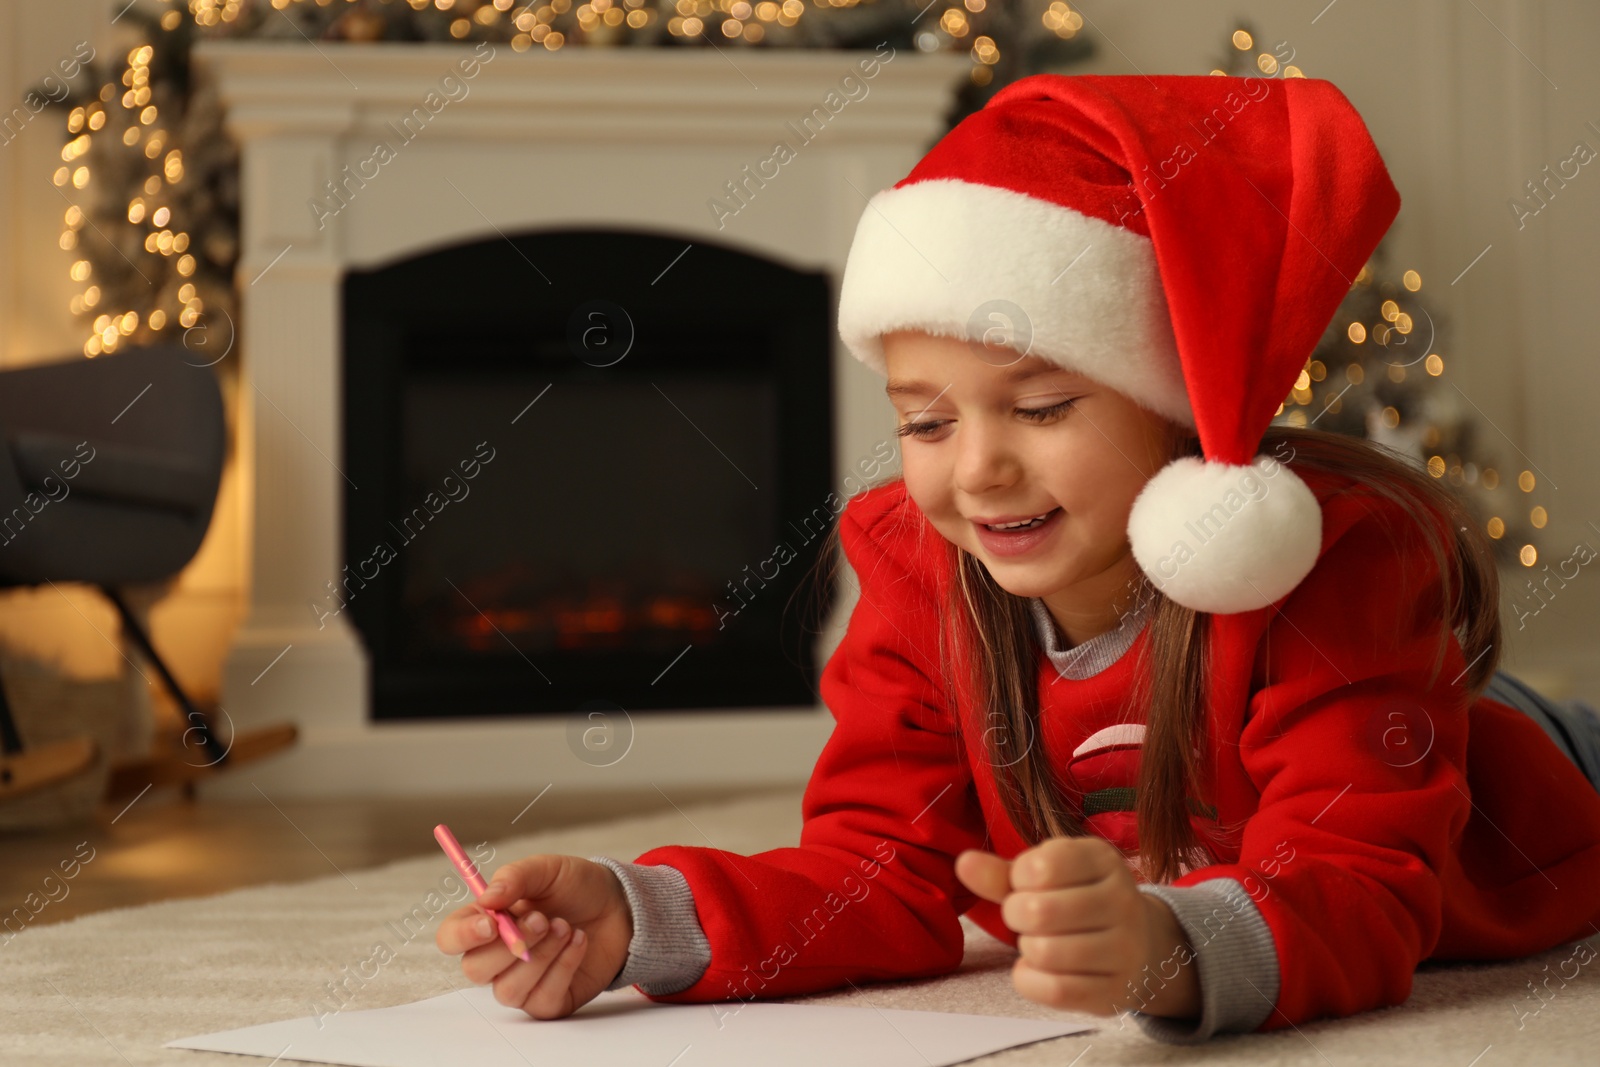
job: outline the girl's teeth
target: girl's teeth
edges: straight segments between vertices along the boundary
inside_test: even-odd
[[[991,525],[986,524],[986,528],[999,532],[1021,529],[1030,527],[1039,523],[1046,517],[1048,513],[1045,515],[1037,516],[1031,519],[1009,524]]]

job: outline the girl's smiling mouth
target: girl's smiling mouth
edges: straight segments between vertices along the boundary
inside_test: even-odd
[[[1063,510],[1059,506],[1033,516],[987,517],[989,521],[971,520],[980,542],[990,554],[1002,556],[1016,556],[1032,551],[1049,538],[1058,524]]]

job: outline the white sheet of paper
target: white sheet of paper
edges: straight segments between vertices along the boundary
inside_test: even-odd
[[[539,1020],[495,1002],[491,987],[474,987],[409,1004],[366,1010],[287,1020],[169,1042],[165,1047],[252,1054],[268,1058],[369,1067],[709,1067],[802,1067],[943,1067],[1012,1047],[1093,1029],[1072,1023],[953,1013],[762,1002],[659,1004],[630,989],[603,993],[571,1015],[557,1020]]]

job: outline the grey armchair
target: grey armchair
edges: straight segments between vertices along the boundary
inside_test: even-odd
[[[66,582],[93,583],[116,605],[127,635],[153,664],[186,717],[183,741],[203,747],[206,759],[185,762],[215,770],[234,758],[231,738],[218,737],[211,714],[195,706],[170,671],[120,591],[121,586],[164,581],[182,569],[196,553],[211,521],[225,453],[225,417],[215,372],[177,344],[0,371],[0,587]],[[85,770],[96,758],[93,743],[66,743],[28,751],[18,733],[0,682],[0,797],[39,788]],[[163,778],[151,768],[151,782]]]

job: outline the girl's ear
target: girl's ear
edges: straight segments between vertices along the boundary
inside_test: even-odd
[[[1171,441],[1172,447],[1171,455],[1174,459],[1187,454],[1200,454],[1199,443],[1196,431],[1185,425],[1175,422],[1170,422],[1172,433]]]
[[[1193,431],[1188,427],[1162,415],[1161,419],[1165,432],[1163,443],[1165,450],[1162,458],[1168,462],[1189,453],[1191,440],[1195,436]]]

